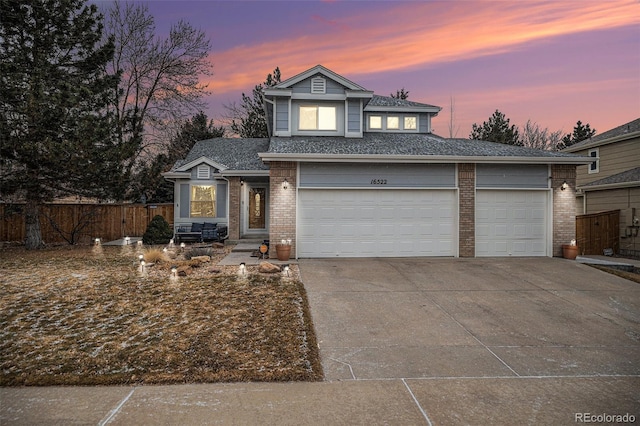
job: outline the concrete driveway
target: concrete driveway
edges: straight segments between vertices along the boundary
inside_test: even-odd
[[[572,261],[544,258],[472,259],[352,259],[304,260],[300,262],[301,273],[307,289],[327,381],[401,380],[426,418],[437,424],[494,422],[508,424],[526,423],[557,424],[573,423],[579,413],[633,414],[640,422],[640,285]]]

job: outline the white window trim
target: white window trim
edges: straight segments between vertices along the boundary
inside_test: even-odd
[[[594,174],[599,173],[599,148],[595,148],[588,151],[588,156],[590,157],[594,157],[593,153],[595,153],[596,158],[593,162],[588,164],[588,174]],[[592,169],[592,166],[595,162],[595,169]]]

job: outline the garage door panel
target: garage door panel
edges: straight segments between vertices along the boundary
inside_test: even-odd
[[[507,190],[477,190],[476,195],[476,256],[545,256],[547,244],[546,218],[547,214],[547,191]]]
[[[388,190],[300,189],[298,193],[299,204],[298,239],[298,256],[303,257],[385,257],[408,256],[454,256],[456,247],[455,208],[456,198],[454,190]],[[316,212],[330,209],[334,211],[333,217],[319,216]]]

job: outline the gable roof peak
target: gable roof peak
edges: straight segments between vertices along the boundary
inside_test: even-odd
[[[289,88],[295,84],[308,78],[311,78],[317,74],[321,74],[326,77],[335,81],[353,91],[368,91],[367,89],[340,75],[322,65],[319,64],[315,66],[283,81],[274,86],[274,88],[282,89]]]

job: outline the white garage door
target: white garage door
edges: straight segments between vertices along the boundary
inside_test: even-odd
[[[476,190],[476,256],[547,256],[547,191],[493,190]]]
[[[298,193],[298,257],[399,257],[424,256],[455,256],[457,236],[456,227],[456,196],[453,190],[436,190],[398,189],[392,190],[300,189]]]

